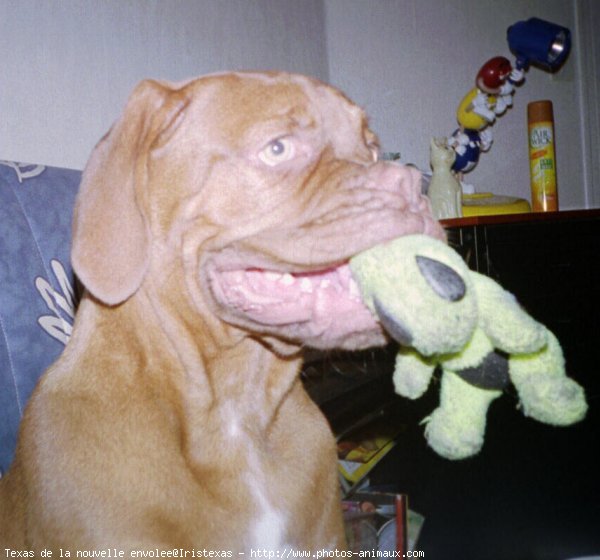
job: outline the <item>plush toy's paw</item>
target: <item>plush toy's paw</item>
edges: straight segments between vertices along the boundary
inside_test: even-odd
[[[519,394],[524,414],[541,422],[557,426],[567,426],[582,420],[587,412],[587,405],[583,388],[573,380],[566,378],[551,378],[531,379],[520,387]]]
[[[587,405],[583,388],[573,380],[566,377],[564,359],[561,348],[556,338],[550,331],[546,331],[548,342],[546,346],[537,353],[511,357],[509,361],[509,369],[511,380],[517,389],[520,399],[524,414],[537,420],[551,425],[560,426],[570,425],[583,419],[587,411]]]
[[[406,348],[401,348],[396,356],[395,367],[393,378],[395,392],[400,395],[414,400],[422,396],[428,386],[435,368],[435,362],[422,356],[412,349]]]
[[[450,412],[437,408],[426,421],[425,435],[429,445],[437,454],[448,459],[455,460],[465,459],[479,452],[484,442],[485,422],[485,416],[482,422],[465,426]]]
[[[433,412],[429,418],[425,419],[426,425],[425,434],[429,444],[438,454],[449,459],[463,459],[475,454],[482,448],[484,437],[487,411],[491,402],[501,395],[501,391],[481,389],[476,387],[465,381],[453,372],[444,371],[441,382],[441,392],[440,407]]]

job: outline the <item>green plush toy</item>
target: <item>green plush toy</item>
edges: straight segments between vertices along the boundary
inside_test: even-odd
[[[459,255],[444,243],[423,235],[410,235],[375,247],[353,258],[349,264],[365,303],[392,337],[402,344],[395,364],[394,383],[397,394],[413,399],[420,397],[426,391],[437,364],[442,370],[440,406],[427,418],[425,434],[430,446],[439,454],[450,459],[462,459],[477,453],[483,444],[487,411],[491,402],[498,397],[510,381],[516,387],[524,414],[544,423],[560,426],[576,423],[585,416],[587,408],[584,392],[580,385],[566,376],[562,349],[554,335],[524,311],[513,296],[491,279],[470,270]]]

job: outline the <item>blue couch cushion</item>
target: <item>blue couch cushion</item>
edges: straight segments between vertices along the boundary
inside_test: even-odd
[[[70,245],[72,210],[81,175],[80,171],[0,161],[0,473],[5,472],[14,456],[18,427],[26,403],[40,375],[61,353],[70,335],[77,298],[73,273],[70,263]]]

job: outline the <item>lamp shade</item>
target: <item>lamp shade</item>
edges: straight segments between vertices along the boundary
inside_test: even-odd
[[[559,68],[569,54],[571,43],[571,35],[569,29],[538,18],[530,18],[529,20],[517,22],[507,29],[507,40],[510,48],[517,58],[517,68],[526,68],[531,64],[544,67],[553,71]]]

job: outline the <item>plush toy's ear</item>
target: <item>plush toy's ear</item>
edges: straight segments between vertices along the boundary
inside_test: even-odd
[[[182,94],[156,82],[144,80],[133,92],[120,119],[94,149],[84,172],[75,208],[73,230],[72,262],[75,271],[87,289],[99,300],[109,305],[116,305],[128,299],[141,285],[148,266],[150,234],[142,202],[145,196],[148,151],[159,145],[164,145],[168,140],[170,130],[175,127],[188,102]]]

